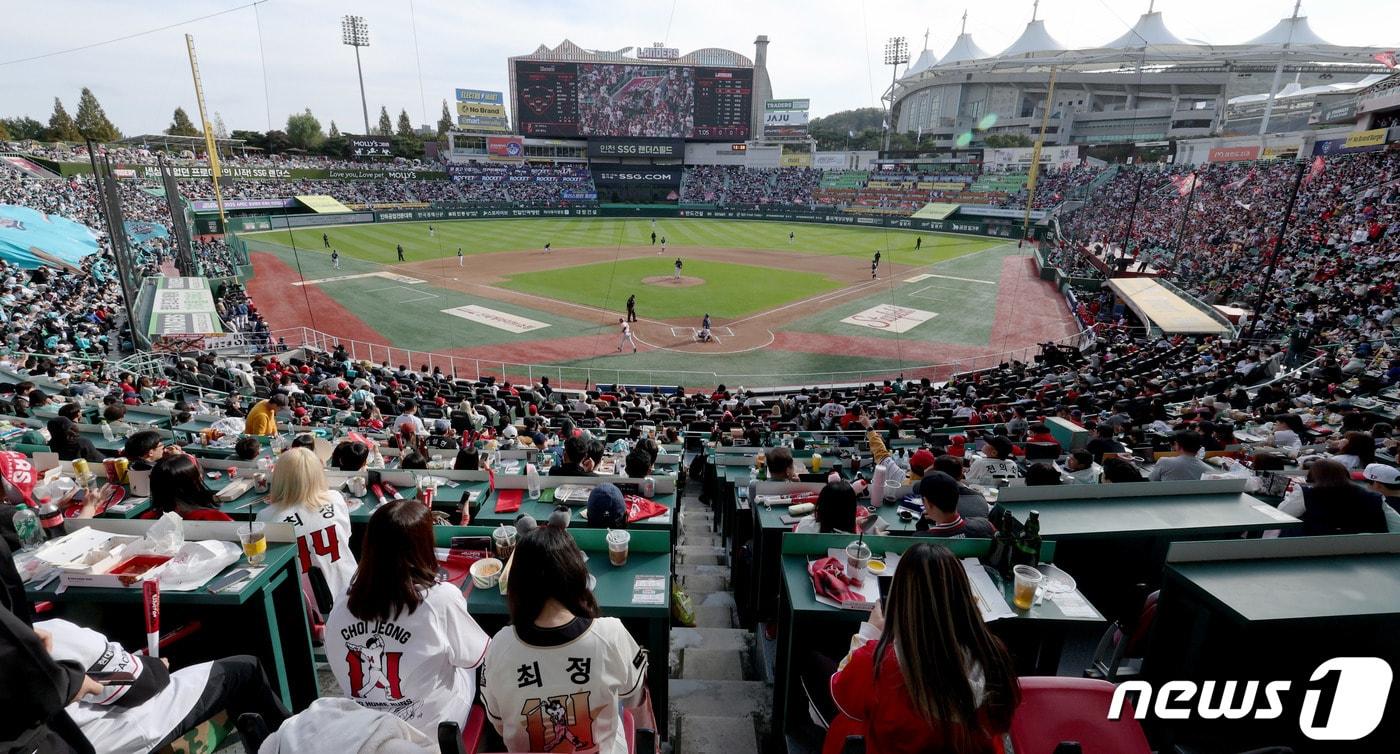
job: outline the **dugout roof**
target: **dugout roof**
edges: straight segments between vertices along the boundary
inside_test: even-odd
[[[1114,278],[1108,281],[1108,286],[1145,324],[1159,328],[1164,334],[1198,334],[1217,335],[1226,333],[1228,329],[1226,325],[1195,306],[1190,301],[1163,285],[1153,277]]]

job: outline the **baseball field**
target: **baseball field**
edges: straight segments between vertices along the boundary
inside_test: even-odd
[[[440,366],[466,377],[489,373],[516,381],[547,375],[565,383],[782,385],[857,381],[897,375],[934,376],[995,363],[1003,353],[1074,334],[1070,319],[1054,286],[1039,280],[1030,254],[1000,239],[871,228],[699,219],[560,218],[391,223],[318,227],[245,234],[255,274],[249,285],[256,304],[293,344],[306,328],[345,342],[359,359]],[[633,295],[636,318],[625,341],[620,322]],[[704,315],[711,318],[710,342],[696,340]]]

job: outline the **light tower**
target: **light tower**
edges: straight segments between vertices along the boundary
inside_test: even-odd
[[[907,66],[909,59],[909,48],[907,40],[904,36],[896,36],[888,39],[884,49],[884,64],[892,67],[892,78],[890,87],[885,98],[887,105],[887,111],[884,126],[884,134],[883,147],[884,151],[889,151],[891,130],[894,126],[892,110],[895,93],[898,66],[902,64]]]
[[[362,111],[364,119],[364,135],[371,134],[368,115],[359,50],[360,48],[369,46],[368,26],[364,17],[355,15],[347,15],[342,18],[342,40],[344,44],[354,48],[362,102]]]

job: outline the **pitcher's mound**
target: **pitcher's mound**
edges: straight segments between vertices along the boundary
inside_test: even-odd
[[[702,278],[683,276],[677,279],[670,275],[663,276],[653,276],[644,278],[642,282],[647,285],[652,285],[672,287],[687,287],[700,285],[705,282]]]

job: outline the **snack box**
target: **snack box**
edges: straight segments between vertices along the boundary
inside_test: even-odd
[[[126,545],[139,541],[140,537],[84,528],[47,543],[35,556],[59,569],[61,589],[75,586],[109,588],[140,588],[142,580],[156,573],[170,560],[170,556],[147,554],[128,556],[121,554]]]

